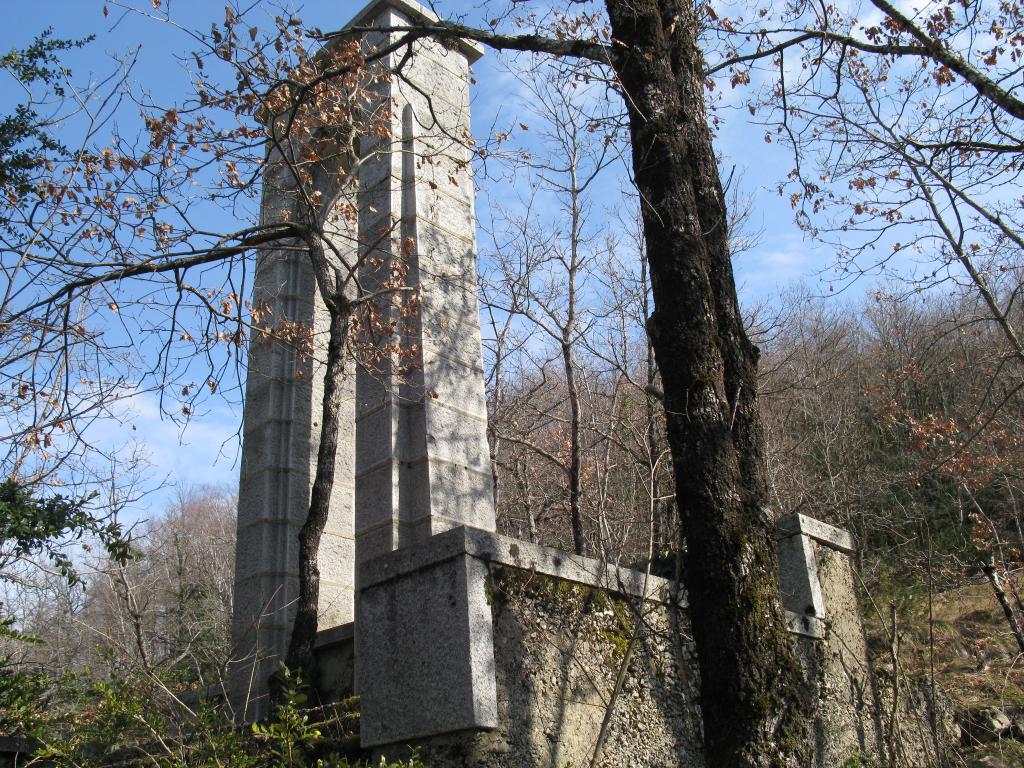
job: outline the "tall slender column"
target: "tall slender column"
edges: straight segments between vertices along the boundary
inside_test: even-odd
[[[319,438],[324,376],[323,357],[329,324],[308,256],[294,250],[268,250],[257,257],[252,304],[260,309],[260,324],[274,331],[306,329],[310,336],[289,341],[254,337],[249,347],[238,507],[233,626],[234,657],[241,662],[234,681],[235,696],[255,700],[248,713],[258,717],[266,713],[260,701],[265,694],[267,678],[283,660],[291,633],[298,582],[298,533],[308,513]],[[354,367],[348,378],[347,416],[343,413],[330,514],[317,557],[321,575],[319,609],[322,626],[332,626],[354,620],[354,428],[355,382]],[[271,159],[265,176],[261,217],[265,223],[280,221],[294,215],[294,181],[285,166]],[[337,247],[355,250],[355,236],[339,230],[344,219],[325,212],[325,235],[335,240]]]
[[[440,533],[463,526],[494,531],[493,484],[488,446],[478,305],[468,83],[470,65],[482,51],[466,42],[421,39],[396,49],[383,62],[397,74],[379,85],[380,103],[392,105],[390,138],[364,137],[360,181],[360,237],[369,247],[362,287],[373,290],[385,278],[404,273],[405,286],[415,291],[415,301],[403,311],[389,298],[380,306],[381,325],[394,330],[397,349],[375,365],[362,367],[357,378],[356,474],[357,610],[355,646],[356,691],[360,696],[362,746],[367,747],[469,729],[489,729],[498,725],[491,611],[486,598],[487,565],[456,548]],[[436,21],[434,14],[409,0],[379,0],[356,17],[355,25],[382,29],[363,38],[368,49],[386,47],[400,41],[410,21]],[[423,568],[407,568],[409,562],[423,562]]]
[[[431,539],[435,534],[463,525],[490,530],[495,526],[476,286],[475,218],[471,172],[468,69],[481,52],[475,45],[422,39],[380,61],[397,75],[373,80],[376,109],[390,109],[390,135],[360,138],[357,231],[324,234],[359,259],[362,290],[385,289],[359,331],[360,367],[351,377],[351,408],[336,457],[335,493],[319,556],[321,576],[320,628],[354,620],[357,565]],[[282,342],[251,344],[239,500],[234,633],[237,654],[260,660],[250,678],[258,694],[286,650],[293,620],[298,570],[297,534],[307,514],[318,444],[323,372],[316,362],[328,324],[308,257],[292,250],[265,252],[257,261],[254,295],[268,325],[295,324],[313,329],[311,353]],[[440,612],[420,622],[461,658],[459,667],[472,679],[465,702],[441,719],[457,728],[493,725],[493,665],[488,612],[481,607],[484,574],[466,561],[449,574],[455,590]],[[436,16],[410,0],[376,0],[357,16],[352,25],[381,27],[363,38],[368,49],[395,41],[402,34],[388,29]],[[358,598],[368,606],[356,628],[357,667],[388,678],[388,691],[400,684],[390,660],[359,640],[391,629],[376,609],[384,592]],[[294,215],[295,180],[272,156],[265,181],[262,220],[272,223]],[[427,674],[421,698],[436,694]],[[418,616],[414,590],[406,619]]]
[[[403,314],[388,298],[381,300],[380,317],[397,330],[393,339],[402,350],[360,370],[357,379],[356,533],[360,563],[460,525],[494,530],[493,488],[486,432],[486,413],[476,283],[475,218],[471,169],[468,68],[481,52],[466,42],[451,48],[433,39],[416,40],[410,57],[399,49],[384,62],[401,73],[378,87],[381,101],[392,105],[392,136],[386,139],[363,137],[363,165],[360,177],[360,234],[368,249],[364,288],[379,285],[382,278],[406,270],[405,284],[416,291],[417,306]],[[371,4],[352,24],[388,28],[408,26],[410,19],[435,19],[430,12],[406,0],[384,0]],[[367,35],[366,45],[373,49],[400,39],[400,31]]]

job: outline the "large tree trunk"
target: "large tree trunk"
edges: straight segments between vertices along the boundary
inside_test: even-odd
[[[635,180],[639,190],[655,308],[648,325],[664,388],[667,425],[685,548],[684,572],[701,675],[705,747],[709,766],[734,768],[809,765],[811,699],[787,631],[778,593],[774,523],[767,510],[761,434],[756,401],[757,350],[743,329],[728,248],[724,197],[705,113],[703,76],[692,5],[683,0],[606,0],[614,38],[623,47],[615,63],[629,109]]]

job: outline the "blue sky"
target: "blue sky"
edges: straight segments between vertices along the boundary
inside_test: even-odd
[[[738,260],[740,288],[751,298],[758,298],[795,279],[804,277],[828,265],[827,253],[821,253],[794,227],[791,206],[772,189],[791,167],[789,152],[778,144],[765,144],[762,129],[749,123],[745,110],[722,110],[724,121],[716,142],[727,170],[734,165],[743,175],[743,188],[756,198],[751,226],[764,232],[759,249]],[[174,58],[188,49],[189,41],[184,33],[130,14],[123,15],[114,4],[96,0],[48,0],[33,4],[19,4],[17,13],[8,15],[0,32],[0,50],[22,44],[46,26],[53,26],[58,36],[72,37],[96,34],[96,43],[73,57],[74,71],[102,73],[107,70],[104,54],[121,55],[137,46],[141,49],[134,79],[157,93],[172,93],[186,82]],[[490,51],[475,67],[478,83],[473,106],[475,130],[484,132],[499,114],[513,124],[518,106],[507,88],[511,80],[496,54]],[[342,25],[365,4],[362,0],[318,0],[294,4],[305,22],[328,30]],[[223,18],[222,4],[203,0],[169,0],[172,17],[184,27],[208,29],[211,20]],[[472,0],[448,0],[437,5],[451,16],[464,15],[467,21],[480,23],[493,3],[482,3]],[[106,3],[111,15],[105,19],[101,10]],[[724,103],[736,103],[728,92]]]
[[[793,223],[793,214],[787,201],[779,197],[773,188],[789,171],[790,159],[784,147],[763,142],[763,129],[747,124],[744,110],[725,110],[717,145],[727,171],[734,166],[743,179],[744,190],[754,198],[751,226],[764,232],[757,248],[737,259],[737,277],[745,301],[758,301],[774,295],[778,289],[827,267],[829,255],[805,239]],[[102,0],[48,0],[34,3],[19,3],[16,12],[8,13],[0,33],[0,50],[23,45],[49,25],[59,37],[97,36],[94,43],[68,58],[77,78],[109,72],[109,56],[122,56],[138,47],[139,57],[132,79],[165,99],[183,91],[186,80],[174,57],[190,49],[186,32],[131,14],[126,15],[110,2],[110,16],[104,17]],[[237,431],[241,414],[227,406],[210,410],[183,432],[174,424],[161,418],[155,402],[149,397],[139,397],[122,425],[110,425],[109,441],[136,439],[144,445],[154,467],[153,482],[233,484],[237,483]],[[513,125],[528,106],[517,100],[521,95],[500,56],[490,52],[475,66],[477,84],[473,107],[475,132],[479,135],[493,124]],[[298,5],[304,22],[326,29],[342,26],[365,2],[319,0]],[[192,0],[169,0],[172,17],[185,28],[208,29],[211,20],[224,18],[221,4]],[[461,1],[438,4],[448,15],[466,14],[466,21],[479,23],[486,13],[474,9],[477,3]],[[481,221],[487,219],[487,202],[504,190],[484,187],[478,203]],[[9,108],[19,96],[16,90],[3,83],[0,94]],[[602,187],[610,195],[617,195],[623,179],[610,177]],[[146,503],[159,508],[172,494],[158,491]],[[827,292],[827,286],[812,278],[812,284]]]

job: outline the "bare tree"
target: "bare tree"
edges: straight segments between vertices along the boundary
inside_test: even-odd
[[[287,662],[310,679],[318,592],[317,548],[330,500],[346,363],[354,353],[391,354],[387,316],[391,302],[403,305],[410,293],[400,285],[406,244],[396,244],[394,265],[366,291],[359,280],[360,266],[378,242],[398,237],[390,231],[375,233],[367,243],[354,241],[354,185],[361,159],[352,143],[358,134],[380,137],[376,152],[390,151],[389,106],[367,97],[376,82],[392,76],[377,51],[366,55],[358,39],[335,42],[321,50],[297,17],[278,16],[263,30],[242,21],[242,12],[231,4],[209,34],[193,33],[192,96],[170,106],[114,82],[110,97],[97,105],[56,80],[42,83],[67,111],[81,110],[91,118],[78,151],[37,156],[41,181],[17,189],[7,185],[3,261],[9,279],[0,328],[0,368],[15,393],[0,404],[18,449],[9,454],[5,471],[23,476],[30,471],[40,478],[63,468],[71,447],[83,446],[90,420],[96,414],[117,416],[115,403],[147,392],[158,398],[164,414],[184,425],[199,415],[210,398],[237,395],[247,343],[292,345],[302,359],[316,358],[325,379],[319,454],[306,527],[301,532],[300,606]],[[323,328],[309,327],[247,300],[251,254],[301,253],[309,262],[327,320]],[[138,134],[109,120],[126,97],[143,112],[144,125]],[[117,12],[145,14],[172,26],[168,11],[131,8]],[[271,203],[260,212],[255,203],[262,181]],[[208,221],[229,219],[233,224],[222,232],[208,227]],[[359,323],[361,346],[350,343],[350,327]]]
[[[149,678],[175,682],[184,689],[221,684],[226,664],[231,657],[230,624],[233,582],[235,495],[215,488],[191,488],[181,491],[168,509],[135,532],[136,559],[128,563],[101,562],[90,581],[82,609],[70,618],[92,647],[101,649],[97,659],[76,659],[81,667],[90,661],[111,667],[110,674],[117,680]]]
[[[754,21],[739,19],[731,7],[708,12],[706,22],[715,52],[707,72],[731,74],[733,85],[751,83],[758,88],[749,105],[766,123],[765,141],[779,140],[793,149],[794,169],[778,191],[788,192],[800,225],[835,248],[839,282],[872,273],[901,277],[918,289],[949,282],[975,291],[1003,335],[1006,348],[1018,367],[1024,360],[1019,328],[1014,319],[1020,284],[1022,229],[1017,191],[1020,170],[1022,108],[1014,81],[1019,67],[1022,10],[1017,4],[956,3],[937,0],[905,12],[885,0],[871,0],[872,11],[862,19],[841,10],[800,2],[777,14],[766,11]]]
[[[602,257],[601,241],[591,220],[591,190],[603,169],[615,159],[612,142],[594,132],[595,116],[579,104],[587,99],[584,91],[550,66],[519,76],[530,93],[531,115],[523,119],[540,118],[534,129],[544,147],[537,153],[513,155],[515,165],[527,173],[524,181],[534,190],[522,214],[507,213],[502,230],[496,233],[497,251],[494,255],[497,283],[485,293],[494,309],[530,324],[552,351],[552,357],[535,362],[542,371],[557,358],[565,388],[567,449],[543,452],[565,474],[573,545],[576,554],[586,554],[589,548],[584,528],[583,495],[583,404],[580,390],[578,350],[592,320],[586,308],[590,290],[588,278],[595,262]],[[540,215],[541,201],[551,195],[556,203],[559,215],[550,219]],[[529,440],[519,440],[529,448]]]

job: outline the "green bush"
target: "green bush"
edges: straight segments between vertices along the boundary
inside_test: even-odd
[[[234,722],[227,707],[217,701],[204,701],[192,708],[181,702],[167,708],[167,693],[156,680],[152,689],[117,681],[83,685],[73,679],[49,682],[48,709],[24,708],[21,733],[36,743],[33,759],[56,768],[106,768],[137,765],[157,768],[371,768],[365,761],[338,749],[356,716],[351,706],[310,707],[299,679],[283,674],[282,702],[276,706],[274,716],[267,722],[245,725]],[[405,762],[392,763],[382,760],[372,768],[426,768],[416,755]]]

